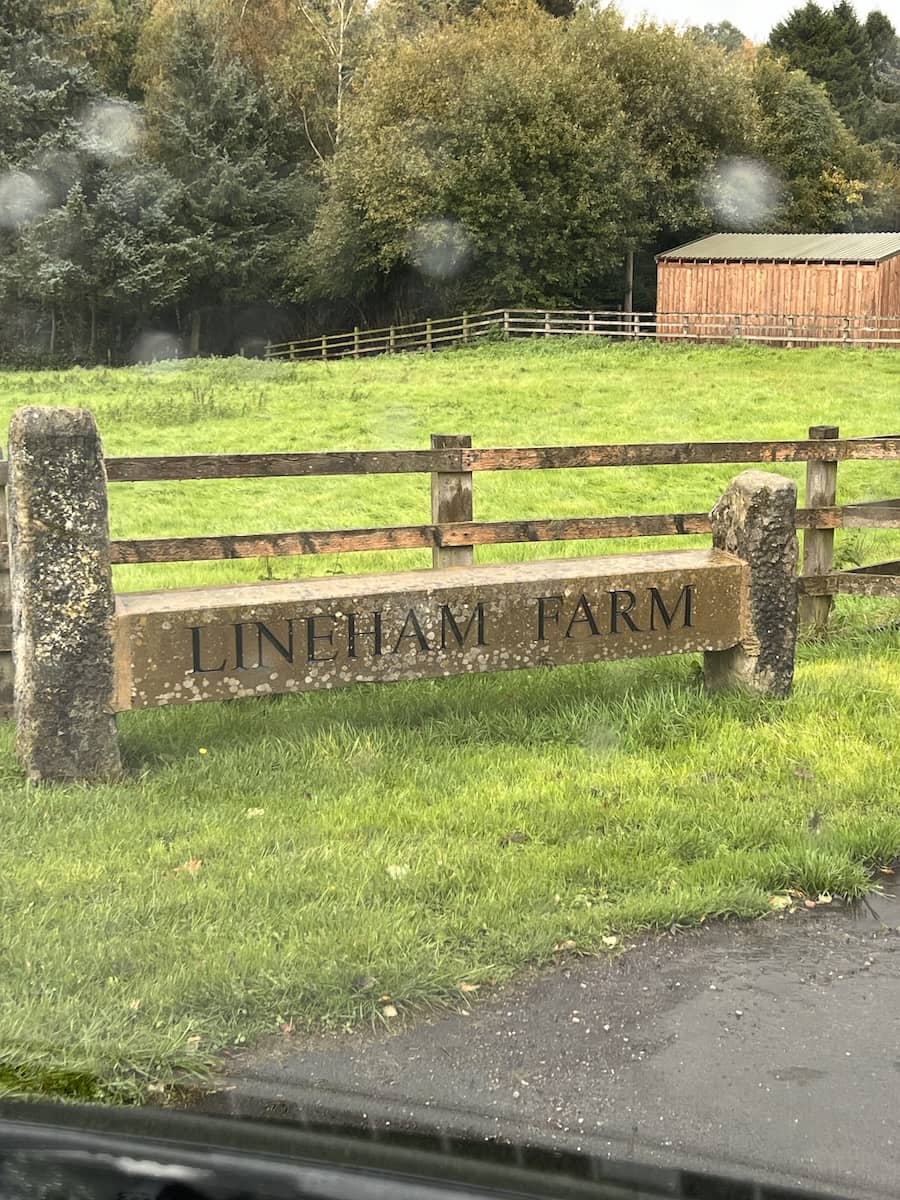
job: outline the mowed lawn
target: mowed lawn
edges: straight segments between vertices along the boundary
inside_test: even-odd
[[[696,656],[454,679],[131,714],[118,719],[128,778],[113,786],[25,787],[15,762],[10,727],[0,734],[0,1089],[128,1101],[210,1066],[221,1049],[274,1033],[405,1018],[433,1004],[467,1005],[523,967],[568,952],[618,953],[632,932],[731,914],[757,916],[785,889],[855,896],[868,886],[867,870],[900,854],[900,601],[839,600],[829,638],[801,645],[794,696],[785,703],[702,694]],[[810,423],[837,423],[845,435],[900,432],[900,355],[863,351],[609,347],[572,341],[331,364],[270,364],[239,360],[106,370],[0,374],[2,419],[23,403],[85,406],[94,410],[109,454],[425,447],[430,432],[471,434],[476,446],[803,437]],[[411,523],[430,519],[427,476],[113,485],[110,509],[115,536],[176,535]],[[708,510],[738,466],[476,475],[476,519]],[[428,565],[426,553],[406,553],[116,569],[121,590]],[[840,501],[900,496],[900,465],[859,463],[840,466]],[[671,541],[484,548],[479,562],[672,545]],[[900,534],[838,534],[838,561],[852,563],[900,556]]]

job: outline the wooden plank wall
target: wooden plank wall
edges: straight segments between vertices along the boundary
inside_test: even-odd
[[[728,314],[741,314],[740,326],[759,335],[769,328],[766,317],[796,314],[812,314],[831,317],[866,317],[881,312],[880,294],[888,290],[900,298],[900,257],[889,263],[896,266],[896,274],[879,276],[879,268],[871,264],[847,264],[659,261],[657,313],[708,314],[712,317]],[[798,337],[834,336],[835,322],[829,322],[827,327],[816,322],[797,320]],[[700,318],[689,332],[702,332],[705,322]]]
[[[882,318],[896,318],[896,324],[892,321],[887,321],[885,327],[894,336],[900,335],[900,256],[893,257],[877,265],[878,288],[877,297],[877,313]]]

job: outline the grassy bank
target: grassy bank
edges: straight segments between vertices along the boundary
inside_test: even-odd
[[[801,647],[795,695],[785,704],[703,696],[692,659],[640,661],[133,714],[119,719],[129,778],[118,786],[25,789],[16,770],[9,729],[0,733],[0,871],[0,1087],[130,1099],[182,1068],[201,1072],[220,1048],[276,1031],[379,1019],[387,996],[400,1013],[473,996],[458,985],[488,987],[569,942],[588,952],[638,927],[765,911],[770,895],[786,888],[854,894],[866,886],[865,867],[900,852],[900,681],[896,601],[840,601],[830,640]],[[59,403],[93,408],[109,454],[424,446],[430,432],[469,432],[480,445],[802,436],[811,423],[836,423],[846,435],[895,431],[900,358],[885,353],[589,346],[559,343],[340,364],[197,363],[128,370],[2,375],[2,421],[20,403]],[[413,522],[428,518],[428,480],[404,477],[119,485],[111,489],[113,528],[119,537]],[[476,518],[708,509],[736,467],[481,475],[476,480]],[[409,553],[116,569],[120,589],[426,565],[427,555]],[[847,463],[840,469],[840,500],[898,495],[897,466]],[[900,555],[897,534],[839,535],[838,555],[847,562]],[[479,561],[597,550],[582,545],[484,548]],[[666,542],[602,545],[603,553]]]

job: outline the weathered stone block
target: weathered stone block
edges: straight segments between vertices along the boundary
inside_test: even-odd
[[[9,509],[15,687],[16,748],[30,780],[110,779],[121,772],[112,701],[115,604],[109,555],[106,479],[100,440],[93,417],[88,411],[30,407],[15,411],[9,430]]]
[[[735,478],[711,513],[714,547],[744,559],[749,574],[744,595],[743,634],[741,642],[731,649],[705,653],[705,683],[711,691],[733,686],[782,698],[789,693],[793,677],[797,622],[797,584],[796,487],[793,481],[779,475],[750,469]]]

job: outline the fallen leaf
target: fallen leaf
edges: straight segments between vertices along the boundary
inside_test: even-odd
[[[294,1033],[294,1024],[290,1021],[280,1023],[279,1028],[282,1035],[289,1036]]]
[[[828,892],[824,892],[819,894],[816,901],[817,904],[831,904],[833,899],[832,895]]]
[[[379,1003],[389,1002],[391,1000],[391,996],[388,993],[379,997]]]
[[[259,807],[257,808],[247,808],[245,815],[249,818],[255,818],[264,815],[266,809]]]
[[[398,1016],[398,1011],[393,1004],[386,1004],[382,1009],[382,1014],[388,1018],[393,1018]]]
[[[208,753],[208,749],[203,747],[198,749],[198,754],[205,757]]]
[[[408,867],[401,865],[389,865],[386,869],[390,878],[396,881],[401,879],[407,875],[409,871]]]
[[[554,944],[553,949],[554,952],[568,951],[572,951],[576,949],[576,942],[571,939],[567,939],[567,940]]]
[[[479,985],[472,984],[467,982],[461,982],[457,985],[460,992],[467,994],[476,993],[479,989]]]
[[[894,869],[889,867],[879,867],[878,869],[880,873],[891,875],[895,874]]]
[[[176,873],[185,871],[191,874],[195,874],[202,868],[202,860],[191,856],[185,863],[175,869]]]
[[[780,894],[770,896],[768,901],[770,909],[777,910],[782,910],[789,909],[792,905],[792,900],[790,895]]]
[[[136,998],[130,1002],[129,1006],[132,1011],[137,1011],[141,1006],[141,1000]]]
[[[619,944],[619,938],[613,935],[603,936],[601,940],[604,946],[612,948]]]
[[[804,901],[804,907],[808,909],[813,909],[817,906],[815,901],[808,898]]]
[[[186,1045],[193,1050],[197,1049],[201,1041],[201,1037],[198,1035],[192,1035],[186,1039]]]

